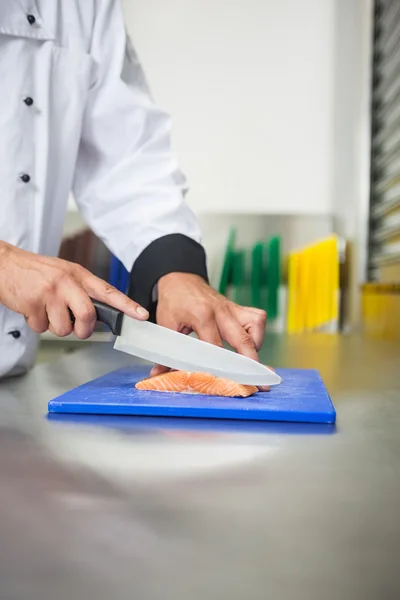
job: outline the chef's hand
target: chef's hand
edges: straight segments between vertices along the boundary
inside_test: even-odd
[[[222,347],[223,339],[239,353],[258,361],[257,351],[261,348],[265,333],[266,315],[265,311],[255,308],[239,306],[213,290],[202,278],[196,275],[180,273],[171,273],[158,280],[158,292],[157,323],[168,328],[187,334],[194,331],[199,339]],[[168,371],[166,367],[157,364],[152,371],[153,376]]]
[[[34,254],[20,249],[0,241],[0,303],[13,311],[23,315],[31,329],[38,333],[42,333],[49,329],[54,334],[61,337],[68,336],[73,330],[77,337],[85,340],[92,334],[96,324],[96,313],[89,296],[112,306],[134,318],[144,320],[148,318],[148,312],[126,296],[79,265],[56,258],[52,258]],[[68,309],[72,311],[76,319],[74,325],[72,325]]]

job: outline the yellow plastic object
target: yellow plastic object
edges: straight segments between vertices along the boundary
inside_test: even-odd
[[[315,246],[315,289],[315,318],[312,324],[312,328],[316,328],[328,320],[328,299],[330,294],[329,285],[329,280],[328,267],[327,263],[328,259],[327,244],[322,243]]]
[[[400,340],[400,283],[395,283],[391,284],[385,283],[367,283],[362,286],[362,315],[365,334],[375,337]]]
[[[317,330],[329,325],[337,323],[339,312],[339,255],[337,239],[334,235],[325,240],[309,246],[300,251],[290,254],[288,262],[288,304],[287,327],[289,333],[298,333]]]
[[[298,331],[301,332],[307,327],[308,316],[310,299],[311,275],[310,271],[311,267],[311,258],[312,250],[309,248],[300,253],[299,283],[299,310]]]
[[[298,300],[297,295],[298,287],[299,265],[299,257],[300,253],[291,253],[288,258],[288,303],[287,326],[288,333],[292,334],[297,332],[297,314]]]
[[[339,252],[337,240],[334,236],[327,241],[330,269],[329,267],[330,285],[329,310],[328,317],[330,321],[336,321],[339,317],[339,303],[340,281],[340,275]]]
[[[322,286],[321,273],[323,274],[322,264],[323,262],[322,249],[319,245],[315,245],[305,250],[307,270],[307,306],[305,326],[306,330],[312,330],[318,326],[322,319],[321,303],[322,293],[323,291]]]

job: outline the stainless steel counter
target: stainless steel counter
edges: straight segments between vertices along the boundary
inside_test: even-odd
[[[263,361],[272,365],[319,368],[339,413],[336,431],[297,427],[247,430],[185,429],[185,424],[153,427],[147,422],[138,423],[64,423],[46,420],[46,402],[61,392],[131,361],[104,345],[78,352],[51,364],[37,366],[27,377],[0,383],[0,600],[179,599],[366,600],[400,598],[400,345],[324,335],[266,339]]]

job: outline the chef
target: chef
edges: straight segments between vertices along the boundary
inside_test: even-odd
[[[0,376],[24,373],[33,364],[39,334],[48,330],[61,337],[73,332],[80,338],[89,338],[95,326],[95,312],[89,296],[108,303],[134,318],[147,320],[150,311],[161,325],[186,333],[195,331],[200,339],[219,345],[225,340],[241,353],[255,359],[264,336],[265,312],[256,309],[240,307],[215,292],[207,283],[206,262],[198,225],[184,198],[187,186],[171,151],[169,117],[155,106],[149,94],[142,71],[125,29],[120,0],[0,0]],[[131,273],[129,298],[79,266],[56,258],[61,240],[68,196],[71,190],[86,222]],[[68,309],[74,313],[76,320],[72,326]],[[156,366],[153,372],[161,372],[164,367]]]

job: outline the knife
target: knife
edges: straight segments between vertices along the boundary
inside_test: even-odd
[[[148,321],[141,321],[131,318],[115,308],[96,300],[91,299],[95,308],[98,321],[107,325],[116,337],[114,349],[133,355],[154,363],[163,365],[170,368],[194,372],[205,372],[219,377],[223,377],[242,384],[265,386],[277,385],[282,381],[281,377],[270,369],[256,361],[236,353],[152,323]],[[72,323],[75,319],[70,310]]]

